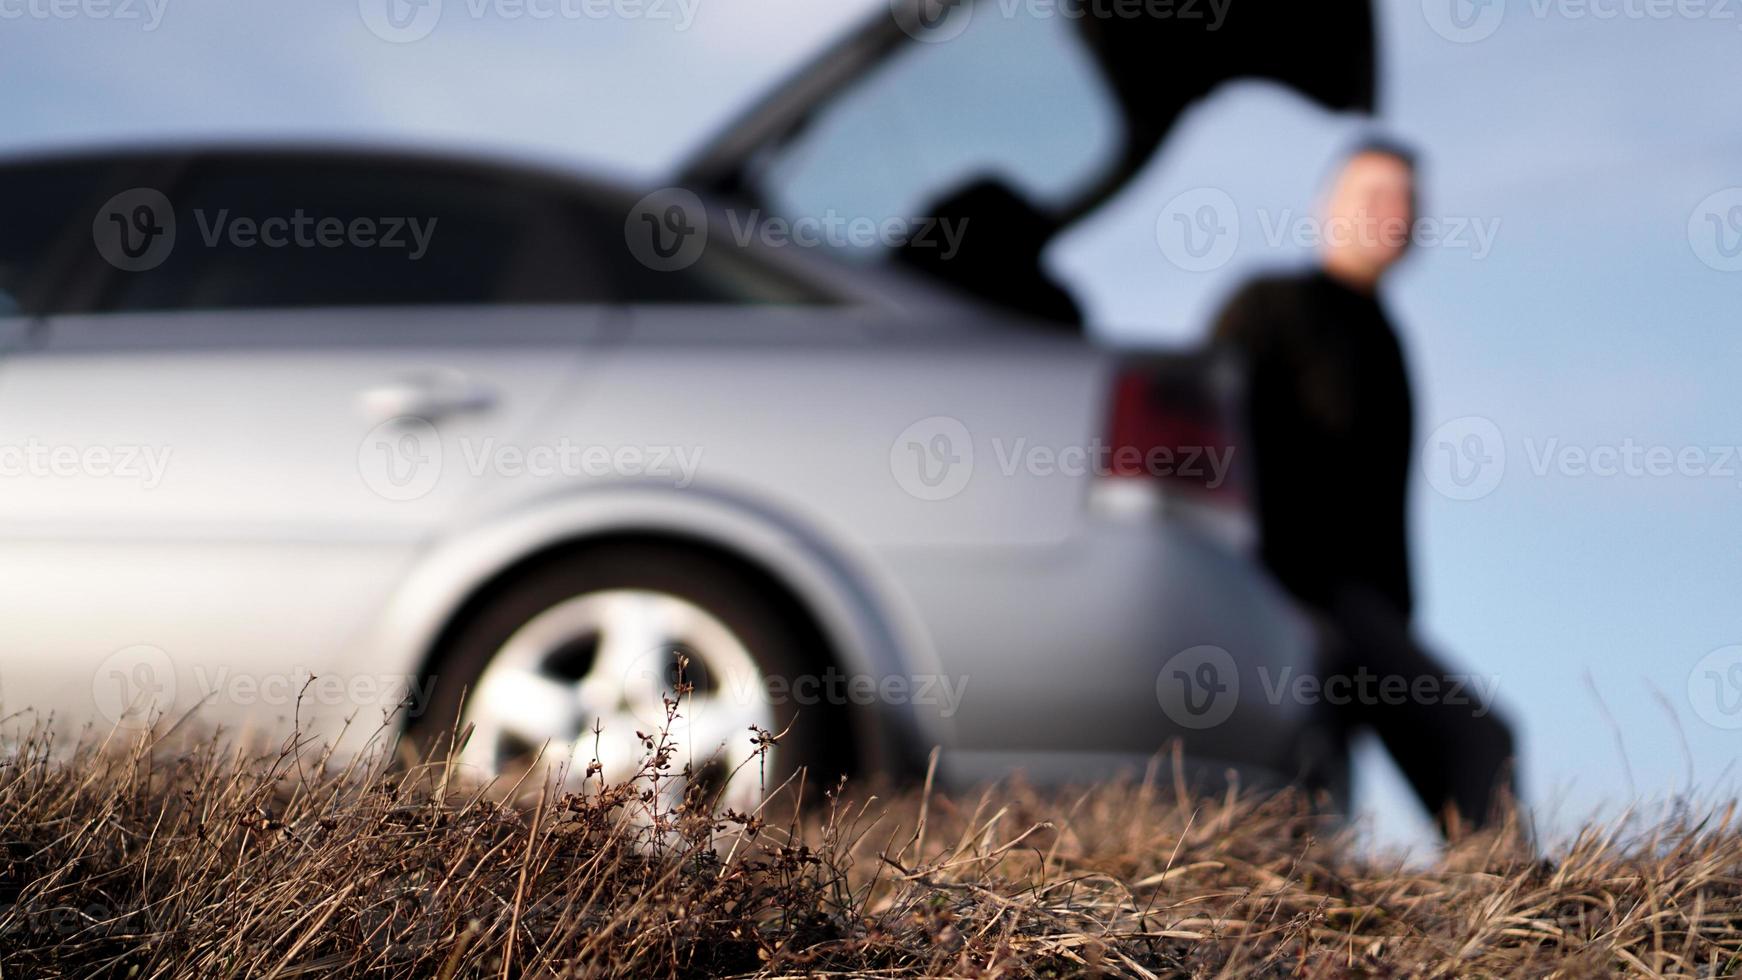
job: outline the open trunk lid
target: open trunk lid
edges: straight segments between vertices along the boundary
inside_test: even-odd
[[[1057,216],[1064,219],[1087,212],[1118,192],[1156,151],[1183,110],[1226,80],[1261,77],[1283,83],[1331,110],[1372,111],[1375,103],[1375,37],[1371,0],[1322,0],[1316,3],[1190,0],[1154,7],[1155,16],[1083,16],[1108,0],[1058,0],[1055,17],[1077,9],[1074,24],[1117,99],[1125,132],[1115,165]],[[927,31],[949,31],[948,17],[974,16],[975,0],[890,0],[718,133],[679,170],[680,183],[729,197],[742,193],[755,156],[801,133],[812,115],[893,54],[926,39]],[[976,0],[985,9],[1002,11],[1002,0]],[[1201,8],[1202,16],[1186,17],[1191,6]]]

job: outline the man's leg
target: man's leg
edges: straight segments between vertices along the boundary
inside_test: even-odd
[[[1457,703],[1449,703],[1451,684],[1446,667],[1416,642],[1401,611],[1375,589],[1352,587],[1339,591],[1329,611],[1343,640],[1326,676],[1345,675],[1354,697],[1343,710],[1348,724],[1371,726],[1429,811],[1439,820],[1450,802],[1466,827],[1479,827],[1491,820],[1502,792],[1511,793],[1514,744],[1509,726],[1493,713],[1493,706],[1481,704],[1474,685],[1462,683]],[[1408,684],[1400,699],[1393,681],[1390,698],[1383,696],[1386,677],[1402,677]]]

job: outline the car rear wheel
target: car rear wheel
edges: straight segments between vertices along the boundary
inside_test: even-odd
[[[536,760],[550,772],[562,767],[571,786],[582,782],[595,759],[606,783],[634,778],[650,754],[646,739],[675,746],[667,776],[686,768],[727,806],[752,806],[798,766],[839,768],[850,753],[841,707],[824,704],[795,705],[773,693],[791,691],[797,675],[817,671],[816,651],[790,610],[736,564],[708,553],[665,545],[607,545],[525,572],[499,588],[453,632],[438,658],[434,693],[422,727],[433,733],[471,728],[455,757],[482,776],[518,776]],[[762,757],[758,757],[757,730],[788,733]]]

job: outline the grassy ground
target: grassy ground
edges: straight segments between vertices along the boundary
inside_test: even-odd
[[[1290,799],[1195,799],[1152,781],[1049,796],[1010,785],[958,800],[917,791],[887,799],[808,787],[802,817],[730,814],[711,819],[662,790],[678,770],[666,745],[637,781],[567,794],[519,786],[520,806],[501,806],[439,765],[334,765],[310,747],[254,755],[218,746],[113,738],[72,747],[36,731],[0,754],[0,978],[195,977],[1136,976],[1733,976],[1742,965],[1742,839],[1729,813],[1626,837],[1597,828],[1543,860],[1511,828],[1460,842],[1430,867],[1407,867],[1362,853]]]

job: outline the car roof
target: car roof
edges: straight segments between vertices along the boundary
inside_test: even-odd
[[[439,144],[287,137],[283,138],[192,138],[175,140],[94,142],[58,147],[35,147],[12,151],[0,157],[0,170],[109,163],[172,168],[204,160],[340,161],[512,177],[519,181],[557,184],[608,204],[632,202],[638,195],[632,182],[601,174],[593,169],[532,156],[465,146],[443,146]]]

